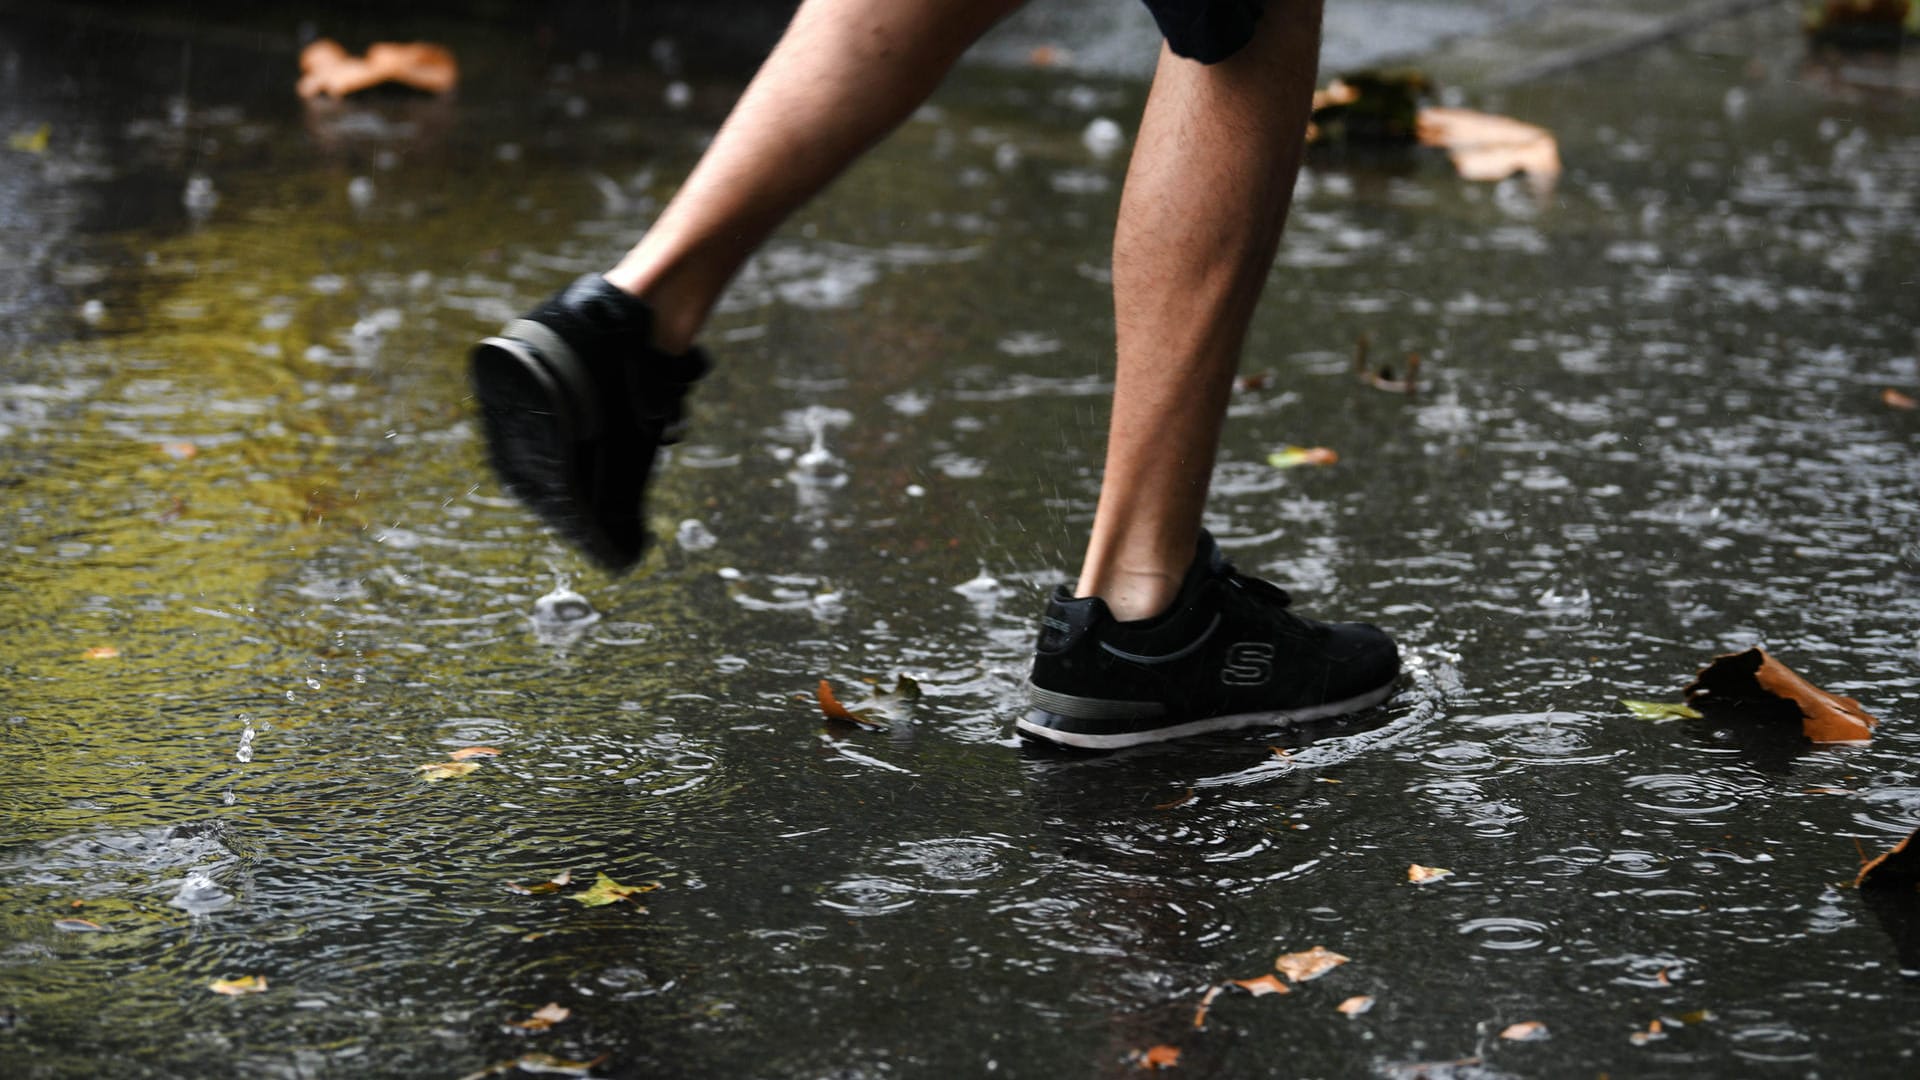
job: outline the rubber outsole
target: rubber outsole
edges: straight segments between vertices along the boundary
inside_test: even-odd
[[[1254,727],[1278,727],[1324,719],[1361,711],[1376,706],[1389,698],[1397,685],[1397,677],[1380,687],[1344,700],[1299,709],[1250,712],[1168,723],[1132,731],[1104,734],[1069,731],[1053,725],[1074,723],[1075,719],[1040,708],[1032,708],[1014,727],[1022,735],[1073,748],[1089,750],[1115,750],[1201,735]]]

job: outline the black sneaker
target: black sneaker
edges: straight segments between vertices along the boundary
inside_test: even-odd
[[[649,541],[642,502],[659,446],[678,441],[682,431],[684,396],[710,364],[698,348],[673,357],[651,345],[652,311],[644,302],[591,273],[474,347],[470,362],[470,381],[480,404],[491,465],[508,491],[592,559],[614,573],[626,571],[643,556]]]
[[[1203,530],[1196,557],[1171,608],[1154,619],[1117,622],[1099,597],[1076,599],[1065,585],[1056,590],[1044,615],[1029,687],[1030,711],[1015,727],[1023,734],[1082,749],[1113,749],[1248,726],[1274,726],[1355,712],[1380,703],[1392,692],[1399,670],[1398,650],[1390,637],[1370,624],[1316,622],[1292,613],[1288,594],[1270,583],[1238,574],[1220,553],[1212,537]]]

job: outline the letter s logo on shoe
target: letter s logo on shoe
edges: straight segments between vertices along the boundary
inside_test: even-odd
[[[1264,684],[1271,677],[1274,649],[1271,644],[1262,642],[1241,642],[1230,646],[1221,673],[1221,682],[1229,685],[1250,686]]]

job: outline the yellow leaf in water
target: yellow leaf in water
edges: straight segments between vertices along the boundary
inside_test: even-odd
[[[112,659],[120,656],[120,650],[116,647],[108,645],[91,647],[85,650],[84,655],[89,660]]]
[[[269,988],[265,976],[257,975],[218,980],[209,985],[208,989],[215,993],[230,996],[237,996],[264,992]]]
[[[543,1031],[570,1017],[570,1009],[562,1006],[555,1002],[551,1002],[535,1011],[527,1020],[511,1022],[508,1026],[528,1031]]]
[[[1451,876],[1452,872],[1450,869],[1411,864],[1407,873],[1409,881],[1416,884],[1420,884]]]
[[[1276,468],[1289,468],[1306,465],[1322,466],[1336,464],[1339,459],[1337,452],[1327,447],[1303,447],[1291,445],[1269,455],[1268,464]]]
[[[497,756],[501,753],[498,749],[484,746],[471,746],[449,752],[450,759],[457,762],[476,757]]]
[[[1305,982],[1318,977],[1338,966],[1349,962],[1349,958],[1318,945],[1308,950],[1280,955],[1275,962],[1275,968],[1295,983]]]
[[[479,766],[470,762],[449,761],[424,764],[415,766],[415,770],[421,774],[423,781],[432,782],[464,776],[474,772]]]
[[[1547,1026],[1540,1021],[1527,1021],[1511,1024],[1500,1032],[1500,1038],[1512,1041],[1540,1041],[1549,1037]]]
[[[1232,983],[1246,990],[1256,997],[1272,994],[1286,994],[1292,991],[1274,975],[1269,974],[1254,979],[1238,980],[1231,980]]]
[[[597,873],[595,882],[589,889],[573,895],[568,898],[587,906],[603,906],[622,901],[630,901],[633,896],[652,891],[659,887],[656,882],[636,886],[624,885],[615,881],[603,873]]]
[[[1356,995],[1343,1000],[1337,1007],[1338,1011],[1350,1017],[1358,1016],[1370,1011],[1374,1004],[1374,998],[1366,995]]]
[[[1686,719],[1702,719],[1704,715],[1686,704],[1621,699],[1621,703],[1636,717],[1658,721],[1677,718]]]
[[[43,154],[49,146],[51,126],[43,123],[35,129],[19,132],[8,137],[8,147],[13,150],[36,154]]]

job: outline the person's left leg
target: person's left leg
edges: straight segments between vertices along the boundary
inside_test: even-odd
[[[1117,748],[1219,730],[1313,719],[1369,708],[1389,696],[1398,673],[1398,650],[1383,632],[1362,623],[1322,623],[1295,615],[1283,590],[1233,570],[1200,523],[1233,376],[1256,302],[1268,275],[1301,158],[1317,57],[1320,0],[1274,0],[1242,49],[1209,66],[1163,52],[1124,188],[1113,257],[1118,356],[1115,398],[1100,499],[1078,588],[1057,590],[1043,617],[1029,689],[1030,711],[1016,726],[1027,735],[1082,748]]]

